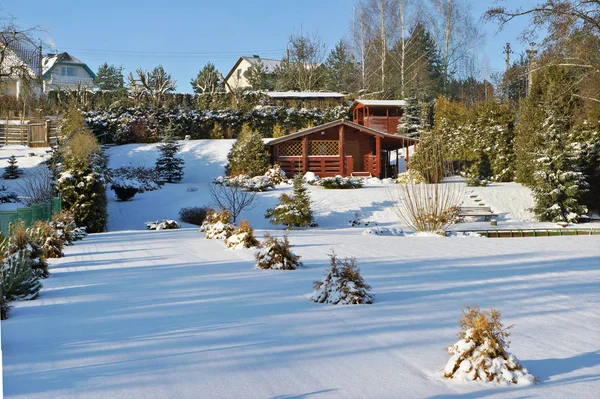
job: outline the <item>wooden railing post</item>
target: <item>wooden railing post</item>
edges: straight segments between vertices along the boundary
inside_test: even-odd
[[[342,124],[339,129],[339,163],[340,175],[345,176],[345,158],[344,137],[344,125]]]

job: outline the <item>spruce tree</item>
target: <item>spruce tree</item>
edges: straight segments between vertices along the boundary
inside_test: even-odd
[[[16,179],[20,177],[23,172],[24,171],[20,170],[17,164],[18,162],[15,156],[13,154],[8,160],[9,165],[5,167],[3,175],[4,180],[5,179]]]
[[[422,130],[420,114],[421,114],[420,106],[418,101],[416,97],[412,97],[405,100],[407,105],[404,107],[402,116],[399,121],[398,128],[399,134],[407,137],[411,137],[418,138]]]
[[[162,180],[171,183],[180,182],[183,178],[184,174],[183,170],[184,160],[180,158],[176,157],[176,155],[179,151],[181,147],[172,137],[166,137],[158,147],[159,151],[161,152],[161,156],[157,159],[155,168]]]
[[[261,136],[257,131],[253,130],[246,124],[244,124],[240,135],[234,144],[228,155],[228,163],[225,170],[226,175],[233,177],[244,175],[251,177],[263,175],[267,170],[269,166],[269,157],[264,143]]]
[[[265,217],[271,219],[270,222],[276,225],[281,224],[286,226],[286,230],[292,227],[303,227],[313,225],[313,216],[311,206],[311,201],[307,190],[304,185],[304,181],[301,175],[295,175],[293,182],[293,195],[289,195],[284,192],[280,197],[280,203],[274,208],[267,210]]]

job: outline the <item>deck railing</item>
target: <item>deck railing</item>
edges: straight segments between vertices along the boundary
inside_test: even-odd
[[[339,175],[350,175],[353,170],[353,161],[352,156],[345,156],[345,174],[340,167],[340,156],[307,156],[307,171],[313,172],[321,177],[329,177]],[[299,156],[279,156],[278,159],[281,169],[285,171],[288,176],[303,172],[303,157]]]

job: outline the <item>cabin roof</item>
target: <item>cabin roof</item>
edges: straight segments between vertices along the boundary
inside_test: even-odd
[[[350,108],[354,108],[360,104],[365,106],[374,107],[401,107],[407,105],[406,101],[402,100],[368,100],[356,99]]]
[[[418,142],[418,140],[413,138],[385,133],[345,120],[337,120],[328,123],[313,127],[269,141],[268,144],[271,145],[277,144],[315,133],[323,130],[342,125],[359,130],[364,133],[392,140],[396,142],[408,145],[411,145]]]

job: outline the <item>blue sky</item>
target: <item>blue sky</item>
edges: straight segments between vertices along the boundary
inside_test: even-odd
[[[354,0],[225,0],[217,1],[195,0],[121,0],[87,1],[55,0],[51,2],[38,0],[0,0],[0,16],[15,16],[19,25],[26,27],[37,25],[41,28],[40,37],[56,46],[56,50],[68,52],[86,62],[94,72],[102,62],[124,66],[127,71],[141,67],[146,69],[161,64],[177,80],[179,92],[191,92],[189,82],[209,60],[225,75],[240,56],[257,54],[265,58],[281,58],[290,33],[301,31],[311,33],[316,31],[330,48],[341,38],[349,36]],[[482,24],[487,38],[479,53],[492,71],[504,69],[503,47],[506,42],[511,42],[516,56],[525,48],[516,38],[528,22],[522,18],[497,35],[495,24]],[[471,0],[472,14],[478,19],[494,1]],[[505,0],[506,5],[513,7],[535,3],[535,0]]]

